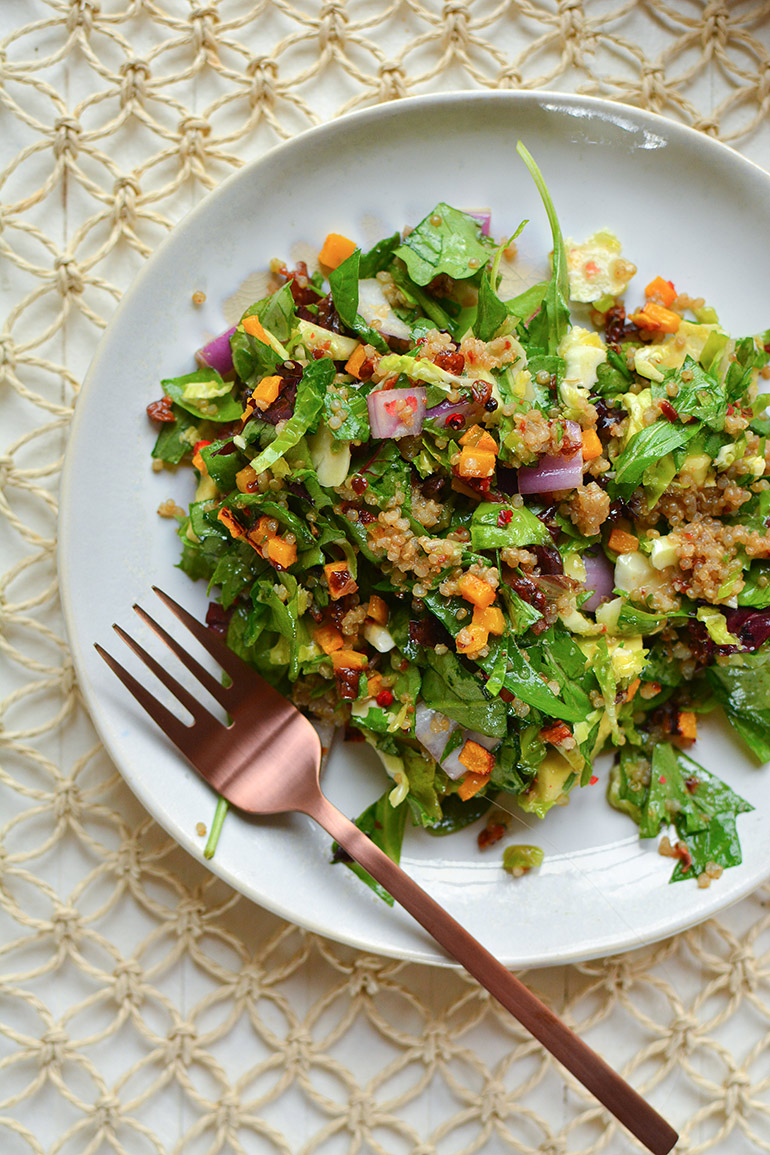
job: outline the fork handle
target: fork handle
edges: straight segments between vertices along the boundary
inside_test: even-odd
[[[327,831],[351,857],[385,888],[448,953],[458,961],[622,1123],[655,1155],[667,1155],[678,1139],[677,1133],[637,1092],[594,1051],[572,1031],[467,931],[326,798],[321,794],[304,810]]]

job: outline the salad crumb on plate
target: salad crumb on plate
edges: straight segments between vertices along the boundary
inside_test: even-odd
[[[485,818],[478,845],[486,849],[506,838],[505,805],[542,817],[577,789],[597,784],[593,761],[604,751],[615,752],[607,797],[676,863],[671,879],[706,885],[741,859],[736,817],[752,807],[692,757],[700,715],[721,707],[740,741],[761,761],[770,760],[770,497],[767,402],[760,390],[770,347],[770,332],[734,338],[723,331],[714,308],[677,290],[667,269],[641,289],[628,288],[636,269],[606,229],[581,242],[564,241],[550,197],[530,153],[518,146],[542,196],[553,236],[551,276],[507,300],[501,274],[518,234],[492,239],[490,214],[466,212],[440,202],[420,222],[363,250],[350,238],[331,232],[320,247],[318,270],[272,263],[273,291],[247,309],[238,324],[199,350],[197,370],[162,382],[162,395],[147,408],[158,434],[153,453],[155,467],[191,464],[198,482],[189,508],[162,511],[178,521],[183,571],[210,584],[209,626],[302,710],[375,747],[384,765],[383,791],[358,822],[396,861],[407,821],[442,835]],[[504,847],[502,866],[516,877],[541,864],[537,846]]]

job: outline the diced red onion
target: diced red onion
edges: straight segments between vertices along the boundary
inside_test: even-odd
[[[459,728],[459,724],[441,712],[430,709],[423,701],[418,701],[415,710],[415,735],[420,743],[439,764],[451,779],[458,780],[467,772],[467,768],[460,760],[459,756],[466,741],[471,740],[491,751],[498,743],[498,739],[471,730],[462,730],[463,742],[443,760],[441,756],[451,735]]]
[[[518,482],[519,492],[523,494],[539,494],[574,488],[582,484],[582,474],[583,462],[582,449],[569,456],[557,455],[547,455],[540,458],[536,465],[521,467],[518,472]],[[566,430],[570,441],[580,445],[580,428],[576,422],[565,422]]]
[[[384,389],[370,392],[367,397],[367,406],[371,433],[374,438],[387,438],[394,439],[418,435],[422,429],[426,412],[426,391],[424,387],[417,386],[410,388]]]
[[[201,367],[213,368],[223,376],[232,371],[233,367],[230,339],[237,327],[233,326],[213,339],[195,353],[196,360]]]
[[[481,230],[483,235],[490,235],[491,217],[491,212],[488,210],[477,210],[473,211],[467,211],[467,215],[472,217],[480,222],[482,227]]]
[[[726,621],[728,631],[739,638],[741,644],[744,649],[753,652],[766,642],[770,635],[770,610],[762,610],[722,607]]]
[[[588,553],[582,554],[586,572],[585,588],[591,592],[591,596],[581,607],[581,611],[594,612],[601,603],[613,596],[614,584],[614,568],[603,552],[595,554]]]
[[[458,414],[466,421],[471,420],[473,416],[479,409],[478,403],[468,400],[453,403],[447,400],[440,403],[427,411],[426,418],[441,427],[445,425],[448,417],[454,414]]]
[[[367,324],[386,337],[390,336],[405,340],[411,340],[411,327],[397,316],[385,294],[382,284],[375,278],[369,278],[359,281],[358,312]]]

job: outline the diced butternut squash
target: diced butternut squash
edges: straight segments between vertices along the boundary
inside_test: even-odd
[[[239,491],[244,493],[248,492],[252,492],[257,480],[257,476],[256,472],[251,465],[247,465],[236,473],[236,485]]]
[[[257,523],[248,534],[249,540],[255,545],[259,547],[263,546],[270,538],[277,536],[277,523],[272,519],[264,515],[259,518]]]
[[[677,332],[681,324],[682,319],[680,315],[651,300],[649,300],[642,310],[631,315],[629,319],[639,328],[654,332],[673,333]]]
[[[367,677],[367,694],[372,698],[376,698],[377,696],[383,688],[383,676],[379,673],[375,673]]]
[[[609,549],[618,554],[625,554],[638,551],[639,545],[639,541],[636,536],[618,527],[614,527],[609,537],[608,542]]]
[[[372,594],[369,599],[367,610],[367,617],[377,624],[385,626],[388,621],[389,613],[387,605],[383,598],[376,594]]]
[[[505,627],[505,622],[503,612],[498,606],[492,605],[485,607],[474,606],[472,622],[473,626],[478,626],[490,633],[498,636],[503,634]]]
[[[470,658],[476,658],[488,643],[488,631],[481,626],[472,623],[458,631],[456,638],[456,650]]]
[[[645,287],[645,295],[648,299],[652,298],[668,309],[675,301],[677,294],[673,285],[670,281],[666,281],[663,277],[657,276]]]
[[[327,622],[316,627],[313,631],[313,639],[320,648],[327,654],[331,654],[343,648],[344,644],[344,639],[339,629],[332,622]]]
[[[494,474],[496,459],[496,453],[488,449],[468,445],[462,447],[459,460],[456,467],[458,476],[468,478],[489,478]]]
[[[258,409],[264,411],[277,399],[283,379],[277,375],[272,375],[262,379],[252,392],[251,397]]]
[[[459,440],[460,445],[489,451],[496,455],[499,447],[490,433],[478,424],[473,424],[463,435]]]
[[[368,660],[365,654],[349,649],[343,648],[335,651],[331,654],[332,664],[335,670],[345,669],[363,671],[367,666]]]
[[[270,340],[262,324],[256,315],[251,315],[243,318],[242,323],[244,330],[249,334],[265,344],[270,344]]]
[[[495,760],[494,755],[478,742],[468,738],[464,744],[458,755],[459,761],[470,773],[489,776],[494,766]]]
[[[325,565],[324,570],[331,600],[338,600],[348,594],[355,592],[358,588],[357,584],[351,574],[347,561],[337,561]]]
[[[349,358],[345,365],[345,370],[351,375],[358,378],[362,366],[367,359],[365,348],[364,344],[359,344]]]
[[[461,595],[465,600],[482,609],[491,605],[495,600],[496,592],[488,582],[472,573],[464,573],[458,582],[458,589]]]
[[[691,711],[679,711],[677,721],[677,727],[679,736],[694,742],[697,738],[697,726],[696,715]]]
[[[600,456],[603,448],[599,437],[594,429],[582,430],[581,438],[582,444],[582,454],[584,461],[594,460]]]
[[[224,524],[233,538],[241,538],[246,535],[246,531],[243,526],[239,523],[231,511],[226,508],[221,508],[217,515],[217,519]]]
[[[467,772],[460,783],[457,791],[458,795],[462,801],[466,801],[473,797],[489,783],[489,775],[476,774],[472,772]]]
[[[295,542],[287,542],[284,537],[276,536],[268,538],[267,545],[267,559],[274,565],[282,569],[287,569],[297,561],[297,547]]]
[[[319,254],[319,262],[328,269],[335,269],[354,252],[357,246],[351,239],[339,234],[331,233],[327,235]]]

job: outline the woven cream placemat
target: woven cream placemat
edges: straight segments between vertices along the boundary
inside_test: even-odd
[[[723,138],[760,163],[770,164],[770,3],[685,0],[328,0],[4,0],[0,11],[1,191],[0,472],[0,1149],[1,1155],[208,1152],[422,1155],[638,1151],[475,984],[459,975],[365,956],[299,931],[239,898],[176,848],[138,806],[101,751],[80,702],[61,620],[54,557],[59,469],[80,380],[116,301],[173,223],[223,177],[279,140],[344,111],[414,94],[452,89],[544,87],[602,95],[653,109]],[[598,963],[533,972],[527,980],[684,1130],[680,1151],[738,1155],[770,1150],[770,925],[767,887],[719,919],[664,944]],[[110,515],[94,493],[95,526]]]

